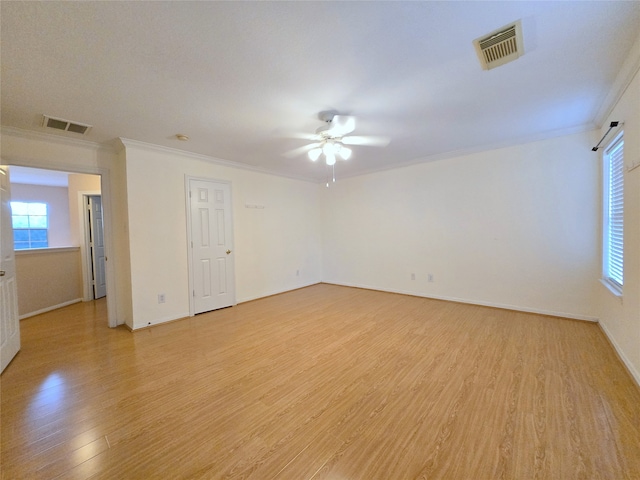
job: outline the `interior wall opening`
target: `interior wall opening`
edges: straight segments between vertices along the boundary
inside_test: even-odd
[[[57,170],[10,165],[11,200],[22,207],[37,204],[47,217],[37,226],[46,226],[38,232],[39,237],[46,238],[46,242],[37,244],[34,248],[21,248],[25,244],[20,244],[15,251],[19,318],[23,319],[81,301],[89,301],[107,296],[107,274],[105,266],[104,220],[105,212],[102,206],[103,180],[101,174]],[[14,222],[14,240],[18,241],[28,233],[29,218],[19,217]]]

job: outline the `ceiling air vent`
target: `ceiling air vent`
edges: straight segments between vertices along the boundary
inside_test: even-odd
[[[58,118],[51,117],[43,114],[43,126],[46,127],[66,131],[82,134],[83,135],[87,133],[91,126]]]
[[[511,24],[501,28],[491,33],[473,41],[477,53],[482,67],[485,71],[499,66],[517,59],[524,53],[521,24],[519,20]]]

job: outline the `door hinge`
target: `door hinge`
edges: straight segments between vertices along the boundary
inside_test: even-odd
[[[191,241],[191,248],[193,248],[193,241]]]
[[[193,197],[192,196],[192,192],[190,190],[189,192],[189,198]]]
[[[195,290],[193,290],[192,294],[193,292],[193,297],[197,296],[195,294]]]

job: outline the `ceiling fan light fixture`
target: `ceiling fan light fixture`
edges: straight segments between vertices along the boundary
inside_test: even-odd
[[[320,148],[314,148],[308,152],[308,157],[309,157],[311,161],[317,161],[320,156],[322,152],[322,149]]]
[[[342,146],[339,151],[339,155],[343,160],[347,160],[351,157],[352,151],[351,149],[346,147]]]
[[[326,159],[326,163],[328,166],[332,166],[335,165],[336,161],[336,158],[334,153],[332,152],[328,154],[325,153]]]
[[[323,145],[322,150],[325,155],[326,156],[331,155],[335,155],[336,151],[336,146],[334,142],[332,141],[328,141]]]
[[[391,140],[387,137],[350,135],[357,125],[355,117],[348,115],[339,115],[334,112],[320,112],[319,117],[325,124],[316,130],[316,135],[299,135],[294,138],[303,138],[316,141],[290,151],[285,155],[290,156],[306,153],[311,161],[316,162],[322,157],[329,170],[333,172],[332,181],[335,182],[335,166],[338,160],[349,160],[352,156],[352,149],[345,145],[364,145],[382,147],[387,146]]]

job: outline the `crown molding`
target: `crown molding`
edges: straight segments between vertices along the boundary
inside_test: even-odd
[[[359,173],[342,175],[342,178],[353,178],[365,175],[407,167],[427,163],[449,159],[516,146],[529,144],[564,136],[598,130],[598,126],[594,124],[590,123],[577,126],[554,130],[518,138],[513,140],[446,152],[425,157],[417,158],[413,160],[361,171]]]
[[[128,147],[142,148],[151,151],[169,153],[223,166],[251,171],[306,182],[319,183],[316,179],[278,172],[271,170],[237,162],[224,160],[209,156],[140,141],[120,137],[104,143],[100,143],[66,137],[58,135],[13,127],[3,126],[0,130],[0,136],[10,136],[32,140],[78,147],[98,151],[105,151],[111,153],[117,153]]]
[[[35,140],[45,141],[116,153],[128,147],[144,149],[148,151],[172,154],[227,167],[317,184],[324,184],[324,180],[279,172],[255,166],[227,160],[165,146],[119,137],[103,144],[44,133],[10,127],[2,127],[1,134],[22,137]],[[540,133],[508,141],[446,152],[380,167],[367,169],[351,174],[343,174],[340,178],[351,178],[431,162],[455,158],[482,152],[501,149],[584,132],[599,129],[598,125],[590,123],[577,126]]]
[[[113,145],[109,143],[100,143],[84,140],[48,133],[7,126],[1,126],[0,133],[3,137],[4,135],[28,139],[31,140],[40,141],[83,148],[98,151],[107,151],[112,153],[116,151]]]
[[[220,159],[206,155],[173,148],[120,137],[117,139],[125,148],[130,147],[144,149],[148,151],[165,153],[177,155],[222,166],[244,170],[302,181],[314,183],[318,183],[317,179],[311,179],[307,177],[284,173],[243,163]]]
[[[602,127],[625,92],[640,69],[640,34],[632,47],[620,70],[617,75],[613,84],[598,110],[594,120],[598,127]]]

